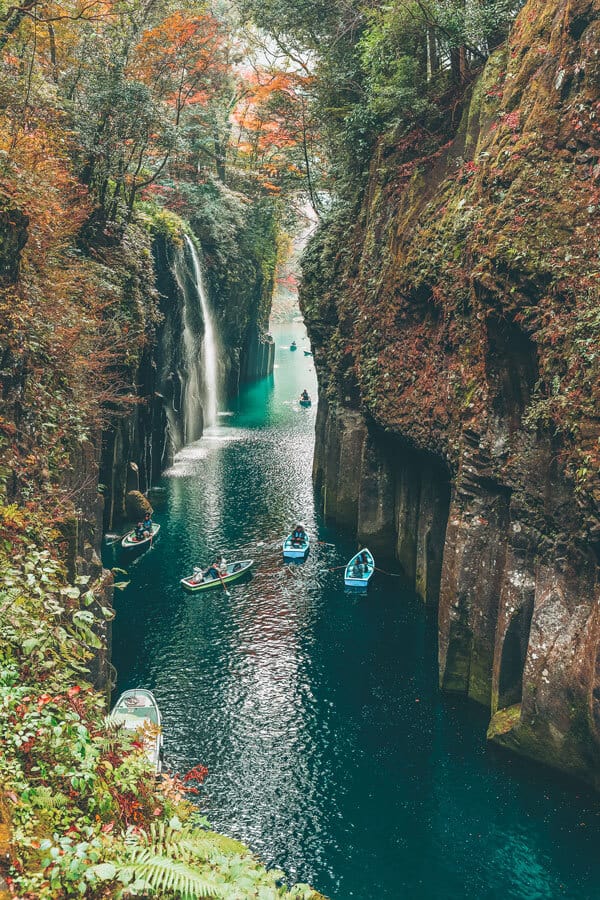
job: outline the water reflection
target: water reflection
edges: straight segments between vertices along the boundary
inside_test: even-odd
[[[172,767],[183,772],[200,761],[210,767],[202,802],[214,826],[245,841],[269,863],[284,868],[291,878],[310,882],[336,900],[363,900],[568,897],[589,900],[599,895],[600,877],[597,842],[600,805],[531,765],[487,750],[485,742],[486,711],[437,692],[436,623],[413,594],[393,580],[377,576],[364,597],[344,594],[342,573],[329,571],[352,555],[353,543],[324,527],[315,514],[310,476],[315,407],[301,411],[296,402],[303,387],[316,396],[311,359],[282,349],[295,337],[302,350],[303,331],[297,326],[277,336],[277,377],[251,386],[235,412],[199,442],[181,451],[164,481],[167,501],[157,514],[162,526],[160,542],[132,568],[132,586],[119,596],[114,641],[121,688],[142,685],[155,691],[165,721],[165,752]],[[179,587],[179,579],[218,548],[230,558],[255,558],[254,577],[231,586],[231,598],[219,590],[187,596]],[[284,566],[280,542],[297,518],[303,518],[310,532],[335,546],[313,543],[308,559],[300,565]]]

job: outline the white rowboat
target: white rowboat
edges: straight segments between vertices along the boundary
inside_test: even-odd
[[[283,542],[282,546],[284,559],[305,559],[309,551],[310,541],[308,535],[306,537],[304,541],[296,542],[292,541],[292,534],[290,534]]]
[[[124,692],[119,698],[111,714],[112,721],[131,731],[140,731],[146,755],[154,767],[156,775],[160,775],[162,768],[162,754],[163,740],[160,711],[153,695],[149,690],[141,689],[132,689]]]

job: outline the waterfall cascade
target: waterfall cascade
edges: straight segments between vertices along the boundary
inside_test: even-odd
[[[214,425],[217,420],[219,394],[218,371],[218,350],[216,332],[212,318],[212,314],[200,261],[195,247],[191,239],[185,234],[186,246],[191,256],[197,297],[200,303],[204,327],[201,356],[203,371],[203,408],[205,425]]]
[[[182,387],[181,398],[183,425],[183,443],[187,444],[200,438],[204,427],[214,425],[217,419],[219,378],[218,373],[218,351],[216,333],[199,257],[193,242],[186,234],[184,247],[173,268],[174,274],[181,292],[182,300],[182,345],[184,370],[178,373]]]

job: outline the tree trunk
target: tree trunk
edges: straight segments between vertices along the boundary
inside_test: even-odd
[[[33,9],[36,0],[27,0],[19,7],[17,7],[4,26],[0,36],[0,51],[3,49],[10,37],[19,26],[21,22],[28,12]]]
[[[432,80],[439,70],[439,57],[438,55],[435,34],[433,29],[429,27],[427,34],[428,58],[428,80]]]

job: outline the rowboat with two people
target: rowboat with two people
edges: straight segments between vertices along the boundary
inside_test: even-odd
[[[304,389],[300,396],[299,401],[299,405],[306,408],[310,407],[312,403],[311,398],[306,389]]]
[[[294,529],[283,542],[282,546],[284,559],[305,559],[308,553],[310,544],[309,537],[305,529],[304,523],[299,522]]]
[[[160,524],[153,523],[150,528],[140,532],[138,526],[130,532],[124,536],[121,542],[121,546],[125,549],[129,549],[138,548],[144,545],[151,544],[160,531]]]
[[[375,566],[374,557],[368,549],[364,548],[352,557],[348,563],[345,570],[345,585],[349,587],[355,587],[366,588],[370,579],[375,571]]]
[[[254,560],[240,560],[226,565],[220,570],[214,570],[218,574],[211,574],[212,568],[205,572],[201,567],[195,567],[191,575],[181,579],[180,583],[187,590],[191,592],[198,592],[221,586],[236,581],[249,571],[253,564]]]
[[[161,723],[161,715],[153,694],[149,690],[137,688],[125,691],[119,698],[110,716],[111,721],[129,731],[139,731],[145,754],[154,768],[156,776],[161,775],[163,758],[163,737]]]

